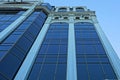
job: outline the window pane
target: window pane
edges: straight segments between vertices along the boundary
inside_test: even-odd
[[[98,64],[88,64],[88,71],[90,75],[90,80],[104,80],[104,78],[101,66]]]
[[[87,69],[87,68],[86,64],[78,64],[77,67],[77,72],[78,80],[82,80],[81,79],[85,80],[89,80],[88,76],[89,78],[89,75]]]

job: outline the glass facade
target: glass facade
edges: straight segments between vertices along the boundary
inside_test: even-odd
[[[76,48],[76,52],[77,58],[76,56],[77,62],[77,72],[78,80],[105,80],[105,79],[112,80],[117,80],[117,78],[110,63],[105,51],[99,38],[93,24],[91,23],[82,22],[80,23],[76,23],[75,26],[75,32]]]
[[[110,47],[106,40],[104,41],[104,34],[101,35],[102,32],[96,22],[96,18],[95,13],[94,11],[87,10],[86,7],[68,7],[62,6],[64,7],[58,7],[52,6],[48,3],[41,3],[40,5],[32,6],[31,10],[30,8],[27,15],[29,15],[20,25],[1,42],[0,43],[0,80],[22,80],[19,77],[26,80],[81,80],[119,80],[119,71],[120,69],[117,69],[119,64],[115,63],[114,57],[117,58],[116,56],[111,57],[112,52],[113,54],[115,53],[111,50],[110,49],[111,53],[109,55],[109,50],[106,46]],[[21,16],[26,16],[22,14],[26,11],[22,9],[20,8],[23,5],[23,7],[22,8],[28,8],[30,4],[27,3],[23,4],[22,3],[20,5],[13,3],[15,4],[11,4],[8,6],[14,5],[18,7],[19,7],[16,11],[12,6],[8,12],[8,9],[6,10],[1,10],[0,8],[0,32],[4,30],[6,28],[17,19]],[[93,23],[89,23],[89,21],[93,21]],[[35,10],[33,12],[33,6]],[[84,22],[78,22],[80,21],[86,21]],[[70,12],[68,11],[66,10],[70,10]],[[23,77],[23,73],[25,74]],[[20,18],[18,21],[19,22]]]
[[[66,78],[67,61],[67,54],[68,38],[68,24],[66,23],[54,23],[52,24],[51,24],[48,30],[44,39],[43,44],[42,44],[38,54],[31,71],[29,75],[28,80],[65,80]]]
[[[3,10],[1,11],[0,9],[0,32],[4,30],[6,28],[18,18],[26,11],[7,11]]]
[[[32,13],[18,28],[3,41],[0,45],[0,79],[3,80],[11,80],[13,79],[15,75],[22,63],[30,49],[37,36],[41,29],[47,17],[47,15],[42,11],[36,11]]]

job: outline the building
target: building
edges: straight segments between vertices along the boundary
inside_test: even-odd
[[[101,28],[97,20],[95,13],[95,11],[92,11],[83,6],[69,7],[64,6],[60,7],[51,6],[51,5],[47,3],[37,2],[12,2],[4,3],[3,1],[3,4],[0,4],[0,80],[119,80],[120,78],[120,61],[118,57],[109,42]]]

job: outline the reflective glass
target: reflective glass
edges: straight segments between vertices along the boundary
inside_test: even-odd
[[[82,80],[80,79],[85,80],[89,80],[89,75],[88,74],[90,73],[88,73],[86,64],[78,64],[77,67],[78,80]]]
[[[0,28],[1,30],[0,31],[2,31],[6,28],[18,18],[26,11],[15,11],[17,12],[11,11],[0,11],[0,17],[1,15],[0,20],[1,23],[2,21],[2,24],[0,24]],[[22,13],[21,14],[21,12],[22,12]]]
[[[40,73],[35,77],[30,79],[36,79],[36,78],[38,75],[38,78],[37,79],[42,80],[65,80],[66,78],[67,58],[67,54],[68,38],[68,24],[66,23],[54,23],[52,24],[51,24],[49,28],[43,41],[43,44],[42,44],[37,57],[36,56],[36,60],[34,64],[36,63],[42,65],[41,71],[37,72],[37,71],[35,72]],[[32,77],[33,72],[34,68],[33,67],[29,76]]]
[[[76,44],[77,64],[78,80],[82,80],[80,79],[87,80],[104,80],[106,79],[117,80],[115,73],[112,68],[110,63],[103,46],[102,45],[101,40],[100,40],[98,35],[95,29],[93,24],[91,23],[82,22],[80,23],[75,23],[75,36]]]
[[[88,64],[88,71],[90,76],[90,80],[104,80],[104,74],[101,66],[99,65],[101,64]]]
[[[0,61],[0,73],[4,75],[7,77],[7,79],[12,80],[14,79],[14,77],[18,71],[23,61],[23,62],[30,49],[32,47],[32,45],[36,39],[38,35],[38,34],[40,31],[46,19],[47,15],[43,12],[42,11],[36,12],[36,11],[31,14],[31,15],[28,17],[29,19],[27,19],[14,31],[4,40],[3,43],[1,43],[0,47],[2,47],[0,48],[0,53],[1,53],[0,58],[2,60]],[[23,12],[16,14],[17,16],[15,16],[13,15],[13,16],[18,18],[19,16],[22,15]],[[33,18],[29,18],[29,17],[34,16],[36,19],[35,21]],[[10,21],[9,21],[6,23],[7,25],[10,24]],[[10,16],[7,16],[9,20],[11,20]],[[5,22],[7,19],[3,19]],[[37,20],[38,19],[40,18],[40,20]],[[41,14],[42,14],[42,17],[41,17]],[[32,20],[29,20],[29,19],[32,19]],[[4,47],[4,46],[7,46],[7,47]],[[40,25],[38,25],[39,23]],[[8,68],[9,65],[9,68]],[[0,18],[2,20],[2,19]],[[14,20],[12,19],[12,20]],[[6,64],[6,63],[8,63]],[[10,18],[10,19],[9,18]],[[16,19],[16,18],[15,18]],[[12,22],[12,21],[11,21]],[[10,45],[10,46],[9,45]],[[12,46],[11,46],[12,45]],[[4,51],[3,51],[4,50]],[[6,66],[6,67],[5,67]],[[1,79],[1,78],[0,79]]]

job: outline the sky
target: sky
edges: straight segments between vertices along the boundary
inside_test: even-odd
[[[106,35],[108,39],[113,47],[115,51],[119,57],[120,59],[120,7],[119,9],[120,4],[120,0],[44,0],[44,2],[48,2],[49,3],[53,6],[87,6],[87,8],[91,10],[96,11],[97,18],[102,29]]]

